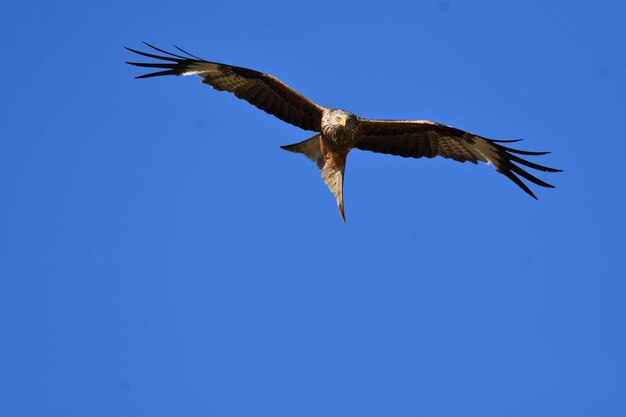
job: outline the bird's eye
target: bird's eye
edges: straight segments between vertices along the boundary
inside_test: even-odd
[[[336,116],[335,119],[338,123],[341,119],[341,117],[340,116]]]

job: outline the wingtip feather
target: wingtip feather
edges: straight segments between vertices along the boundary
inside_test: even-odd
[[[538,200],[537,196],[533,193],[531,189],[518,178],[514,173],[509,170],[497,170],[511,180],[519,187],[529,195],[536,200]]]

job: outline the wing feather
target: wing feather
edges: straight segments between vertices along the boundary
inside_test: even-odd
[[[126,62],[129,64],[140,67],[161,69],[163,70],[141,75],[135,78],[147,78],[166,75],[198,75],[203,78],[202,82],[209,85],[217,90],[229,92],[262,110],[286,122],[307,130],[320,131],[323,108],[271,75],[245,68],[207,61],[199,58],[177,47],[176,49],[189,56],[183,56],[166,51],[144,42],[149,47],[164,55],[160,55],[127,48],[129,51],[148,58],[161,60],[161,62],[150,63],[142,62]]]
[[[551,184],[546,183],[523,169],[515,163],[537,170],[547,172],[560,172],[561,170],[540,165],[523,159],[515,154],[533,156],[543,155],[549,152],[534,152],[515,149],[504,146],[499,143],[517,142],[519,140],[492,140],[452,127],[428,121],[412,120],[379,120],[359,119],[357,134],[356,148],[380,153],[416,158],[424,157],[431,158],[438,156],[452,159],[456,161],[477,163],[479,161],[494,165],[497,171],[503,174],[536,200],[535,194],[520,179],[518,175],[530,182],[543,187],[554,188]]]

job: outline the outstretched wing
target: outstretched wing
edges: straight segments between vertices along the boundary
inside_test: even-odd
[[[469,133],[456,128],[428,121],[392,120],[377,120],[359,119],[357,134],[356,148],[380,153],[416,158],[440,156],[462,162],[469,161],[476,164],[479,160],[494,166],[497,171],[505,175],[532,197],[537,198],[527,185],[521,181],[518,175],[539,186],[554,188],[553,186],[537,178],[520,167],[515,163],[537,170],[547,172],[560,172],[560,170],[539,165],[526,160],[516,155],[543,155],[550,152],[532,152],[514,149],[500,144],[519,140],[493,140]]]
[[[148,63],[140,62],[126,62],[132,65],[143,67],[161,69],[158,71],[142,75],[135,78],[145,78],[166,75],[198,75],[203,78],[203,82],[217,90],[230,92],[260,109],[286,122],[307,130],[320,131],[323,108],[288,86],[273,76],[245,68],[207,61],[190,54],[177,47],[181,52],[189,56],[183,56],[171,53],[144,42],[149,47],[166,55],[158,55],[127,48],[132,52],[150,58],[158,59],[163,62]]]

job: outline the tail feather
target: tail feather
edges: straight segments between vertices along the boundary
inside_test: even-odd
[[[346,222],[344,210],[343,193],[343,189],[345,166],[345,155],[342,161],[332,157],[327,159],[322,171],[322,178],[336,198],[337,205],[344,223]]]
[[[298,143],[287,145],[281,146],[282,149],[292,152],[304,154],[308,158],[317,164],[318,168],[322,169],[324,165],[324,156],[321,150],[321,142],[320,144],[321,135],[317,134],[310,138]]]
[[[322,178],[335,197],[343,221],[346,222],[344,209],[343,194],[343,186],[346,158],[347,154],[323,150],[323,144],[321,140],[321,135],[318,134],[304,141],[289,145],[281,146],[282,149],[292,152],[304,154],[308,158],[316,163],[322,174]]]

